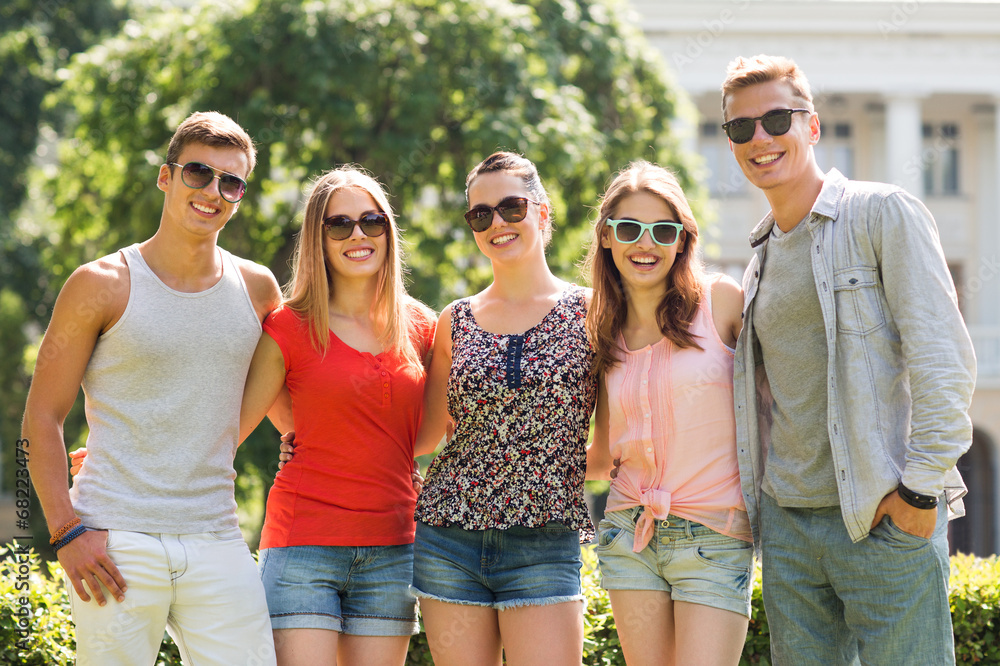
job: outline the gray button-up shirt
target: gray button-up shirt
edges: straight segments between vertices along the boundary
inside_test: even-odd
[[[827,340],[827,423],[841,508],[850,537],[856,542],[867,536],[879,502],[901,483],[917,493],[947,497],[951,518],[965,514],[962,498],[967,491],[955,463],[971,444],[972,427],[968,412],[975,383],[976,366],[972,344],[958,307],[956,291],[942,251],[935,221],[921,202],[900,188],[886,184],[852,181],[831,169],[809,216],[803,221],[812,237],[812,270],[822,310]],[[734,375],[738,455],[742,487],[755,541],[759,544],[758,504],[769,439],[771,396],[754,325],[754,301],[774,219],[770,212],[749,236],[755,253],[744,276],[744,327],[737,344]]]

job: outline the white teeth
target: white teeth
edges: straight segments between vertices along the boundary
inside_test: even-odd
[[[192,203],[192,205],[195,209],[205,213],[212,214],[218,211],[213,207],[208,206],[196,203]]]
[[[368,256],[373,253],[373,250],[365,248],[365,249],[352,250],[345,253],[348,258],[362,258]]]
[[[497,245],[502,244],[508,242],[513,239],[516,238],[516,234],[503,234],[505,235],[497,236],[490,240],[491,244]]]
[[[656,263],[657,259],[658,258],[646,256],[640,257],[631,257],[630,259],[633,263],[642,264],[651,264]]]
[[[770,154],[759,158],[755,158],[754,162],[758,164],[767,164],[773,162],[781,156],[778,154]]]

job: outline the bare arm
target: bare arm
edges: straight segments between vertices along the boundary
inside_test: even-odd
[[[743,292],[741,287],[733,280],[726,275],[712,284],[712,313],[717,332],[724,343],[730,347],[735,347],[739,335],[742,329]]]
[[[437,326],[432,356],[424,391],[423,415],[415,444],[414,455],[418,456],[433,452],[445,435],[451,419],[447,411],[447,383],[450,372],[452,357],[451,334],[451,305],[442,310]]]
[[[242,443],[274,406],[277,399],[284,386],[285,378],[284,358],[278,345],[266,331],[261,336],[251,362],[244,390],[241,408],[239,441]]]
[[[609,437],[609,410],[605,380],[603,374],[599,383],[597,404],[595,414],[595,422],[592,442],[587,451],[587,468],[586,479],[591,480],[605,480],[610,479],[610,472],[612,465]]]
[[[128,271],[124,264],[110,257],[79,268],[67,281],[56,302],[51,321],[42,341],[26,405],[21,436],[29,442],[29,469],[34,487],[43,509],[51,534],[76,517],[70,498],[67,480],[67,461],[63,425],[79,391],[83,376],[100,334],[108,329],[120,317],[128,298]],[[56,555],[82,601],[89,601],[88,587],[102,607],[106,602],[98,580],[120,601],[124,600],[125,580],[106,552],[106,531],[88,531],[60,549]]]
[[[271,408],[267,414],[268,418],[276,429],[282,433],[286,433],[290,431],[294,431],[294,423],[292,413],[292,401],[288,390],[287,385],[283,385]]]

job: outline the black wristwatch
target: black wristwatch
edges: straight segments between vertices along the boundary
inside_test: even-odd
[[[899,496],[908,504],[918,509],[929,510],[937,507],[939,500],[937,496],[929,495],[919,494],[900,484],[897,489]]]

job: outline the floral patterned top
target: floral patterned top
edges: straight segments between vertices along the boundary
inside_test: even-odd
[[[469,530],[504,529],[515,526],[540,527],[553,520],[580,532],[582,542],[592,539],[593,529],[583,492],[590,418],[596,402],[597,383],[591,372],[593,351],[585,333],[586,302],[584,289],[574,286],[566,290],[555,305],[539,323],[521,335],[498,335],[483,330],[474,319],[468,298],[454,303],[451,317],[452,363],[447,390],[447,408],[457,426],[453,437],[432,464],[417,503],[415,519],[436,526],[457,525]]]

